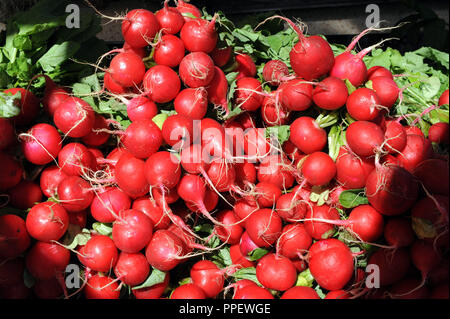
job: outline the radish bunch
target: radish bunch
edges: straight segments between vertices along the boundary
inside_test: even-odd
[[[208,18],[192,4],[179,0],[174,8],[168,2],[156,13],[143,9],[131,10],[122,20],[123,47],[107,53],[114,54],[105,70],[101,93],[124,104],[129,121],[128,126],[94,110],[99,109],[46,77],[45,93],[40,100],[31,92],[17,87],[5,93],[21,92],[20,114],[10,119],[0,118],[0,183],[1,205],[18,209],[0,215],[0,297],[68,298],[80,293],[87,299],[118,299],[125,294],[135,299],[197,299],[216,298],[253,299],[448,298],[448,269],[442,266],[448,263],[448,123],[440,122],[430,127],[426,135],[405,117],[391,116],[401,92],[390,70],[377,66],[368,69],[363,59],[374,47],[353,53],[358,38],[342,53],[335,56],[329,43],[318,35],[308,36],[290,20],[281,17],[299,36],[289,53],[289,61],[261,59],[222,41],[218,14]],[[81,287],[69,291],[65,285],[65,268],[74,261],[84,270]],[[366,287],[366,264],[379,266],[381,289]],[[33,123],[41,102],[46,123]],[[341,139],[336,140],[330,127],[338,123]],[[22,282],[24,270],[35,280],[32,285]],[[439,106],[448,104],[448,89],[438,101]],[[281,132],[275,140],[269,131]]]

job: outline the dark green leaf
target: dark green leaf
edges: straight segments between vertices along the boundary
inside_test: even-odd
[[[248,255],[250,261],[256,261],[263,257],[264,256],[269,252],[267,249],[261,248],[256,248],[255,250],[251,251]]]
[[[146,280],[141,284],[132,288],[133,290],[150,287],[158,284],[163,283],[167,275],[167,273],[159,270],[153,267],[152,271]]]
[[[56,44],[49,49],[37,62],[41,66],[44,71],[49,72],[53,71],[56,67],[69,58],[73,57],[74,53],[78,51],[80,47],[80,44],[71,41],[67,41],[60,44]]]
[[[365,196],[364,189],[352,189],[350,190],[346,190],[341,193],[339,197],[339,201],[342,206],[346,208],[351,208],[356,207],[360,205],[367,204],[369,203],[367,197]]]

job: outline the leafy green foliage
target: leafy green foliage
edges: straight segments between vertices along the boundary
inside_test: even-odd
[[[339,197],[339,201],[341,205],[345,208],[352,208],[360,205],[367,204],[369,203],[367,197],[365,196],[364,189],[353,189],[349,190],[346,190],[341,193]]]
[[[152,270],[150,274],[145,281],[141,284],[132,288],[133,290],[150,287],[164,282],[166,276],[166,272],[161,271],[155,268],[152,268]]]
[[[0,92],[0,118],[10,118],[15,116],[19,114],[20,112],[20,106],[19,108],[21,97],[21,93],[19,92],[13,95],[12,94]]]

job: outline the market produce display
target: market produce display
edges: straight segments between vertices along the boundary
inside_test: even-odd
[[[374,28],[365,29],[347,46],[331,44],[322,35],[307,35],[305,26],[281,16],[273,16],[256,24],[238,28],[220,12],[211,13],[185,1],[165,2],[158,12],[135,8],[122,17],[104,17],[122,25],[123,46],[109,51],[97,37],[100,12],[91,5],[83,9],[82,29],[65,29],[64,0],[57,6],[46,0],[10,19],[0,53],[0,299],[38,298],[107,299],[354,299],[448,299],[449,197],[449,54],[427,47],[403,54],[388,47],[390,39],[356,51],[360,39],[369,33],[387,30]]]

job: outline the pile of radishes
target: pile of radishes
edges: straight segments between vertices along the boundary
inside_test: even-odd
[[[284,18],[300,37],[290,53],[290,67],[280,60],[264,61],[263,82],[257,76],[257,66],[251,56],[220,44],[215,17],[209,22],[194,5],[178,0],[176,8],[168,5],[154,13],[144,9],[130,10],[122,22],[123,47],[107,53],[114,55],[104,73],[104,87],[100,93],[125,104],[131,124],[125,129],[117,122],[95,112],[91,105],[44,75],[47,84],[41,100],[24,88],[10,89],[9,93],[21,92],[21,114],[11,119],[0,118],[0,183],[1,205],[15,209],[0,213],[0,298],[62,298],[113,299],[126,298],[149,299],[167,298],[180,299],[228,298],[241,299],[448,298],[449,203],[448,154],[437,153],[432,146],[449,147],[448,123],[434,123],[426,137],[417,126],[405,126],[403,117],[389,117],[401,93],[390,70],[379,66],[368,69],[362,59],[373,47],[352,54],[357,38],[343,53],[335,57],[329,43],[320,36],[306,36],[295,24]],[[345,108],[353,121],[345,128],[345,140],[335,161],[327,152],[329,140],[326,126],[307,112],[313,108],[329,113]],[[340,201],[341,192],[360,189],[369,202],[346,209]],[[366,286],[367,270],[356,261],[365,254],[368,265],[378,265],[380,288]],[[76,263],[82,270],[80,288],[66,289],[67,265]],[[290,137],[281,145],[268,136],[265,128],[289,125]],[[225,250],[231,262],[225,266],[208,257]],[[180,283],[170,277],[188,267],[189,278]],[[244,268],[253,269],[255,276],[244,280],[235,275]],[[154,272],[164,276],[155,284],[134,289],[148,281]],[[230,86],[226,75],[236,71],[234,93],[229,96]],[[210,224],[210,233],[205,237],[195,226]],[[448,89],[439,98],[439,105],[449,104]],[[160,109],[169,105],[176,111],[161,117]],[[229,116],[231,108],[241,108],[242,114]],[[312,279],[306,285],[302,279],[308,271]],[[210,245],[214,237],[220,239],[220,245]],[[226,120],[215,116],[217,108]],[[338,237],[344,231],[351,240]],[[40,112],[46,120],[37,123]],[[354,252],[354,246],[368,248]]]

